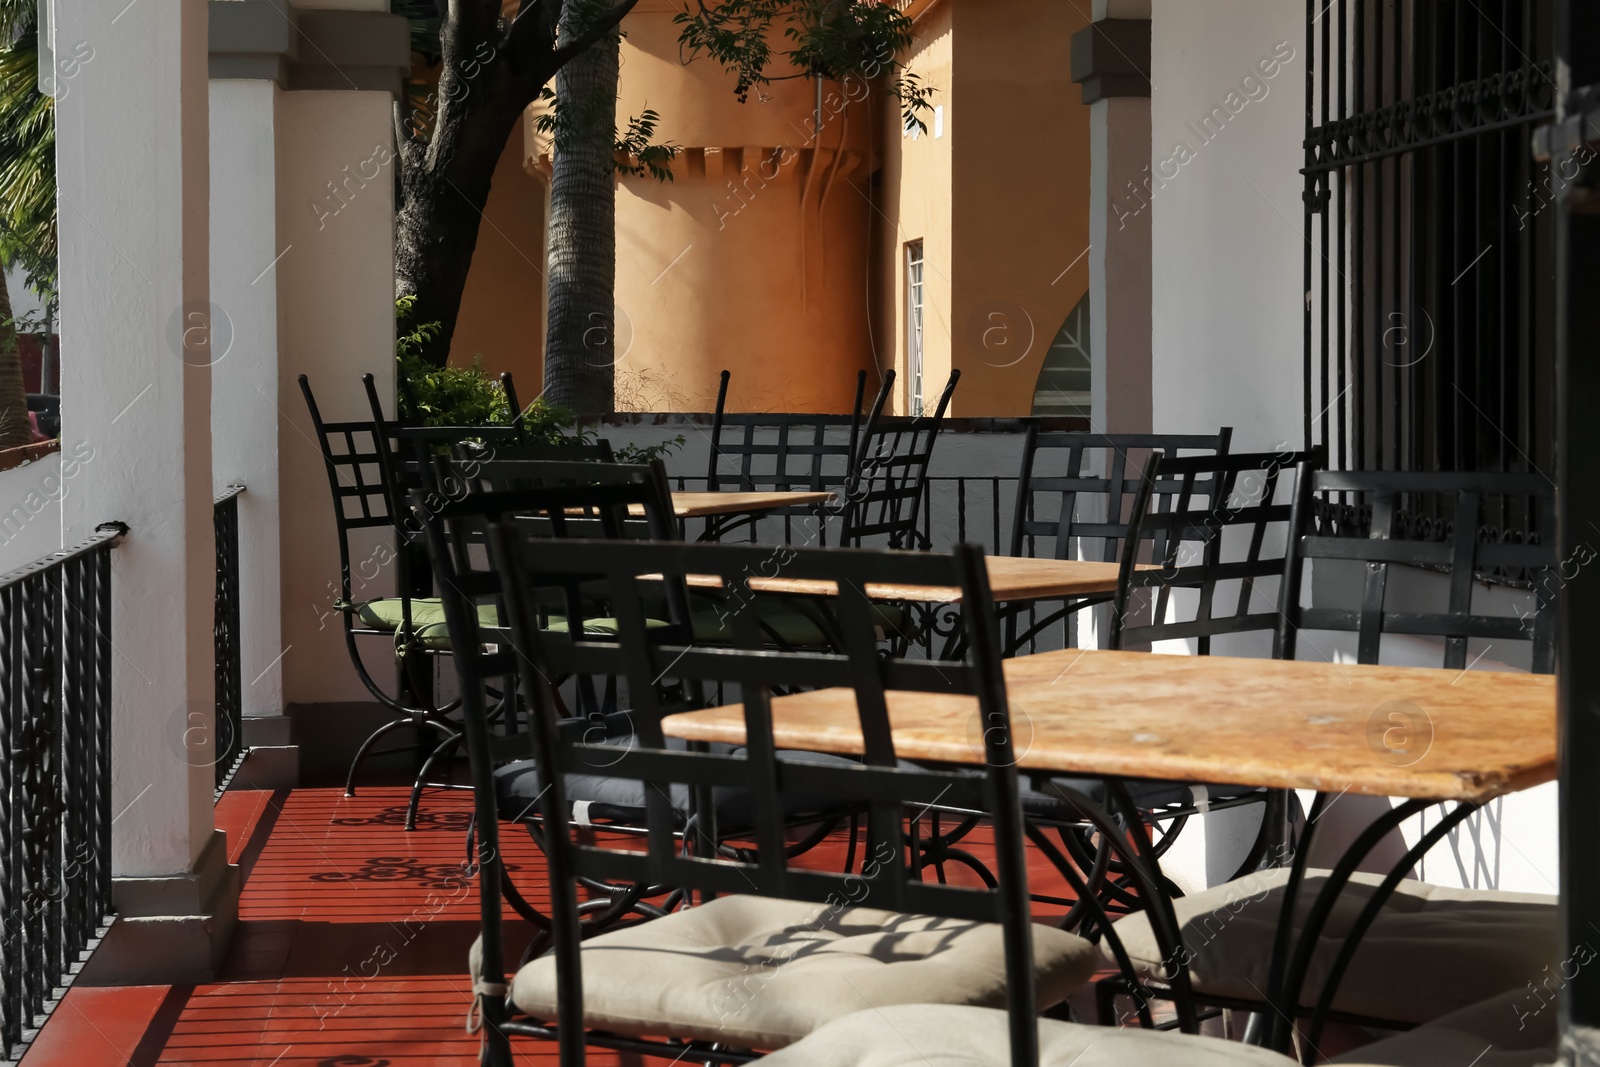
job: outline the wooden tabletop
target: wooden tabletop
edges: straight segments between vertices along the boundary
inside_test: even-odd
[[[834,494],[824,491],[712,492],[700,491],[680,491],[671,493],[675,513],[678,518],[691,518],[763,511],[784,507],[823,503],[833,498]],[[643,507],[637,505],[630,507],[630,514],[643,515]]]
[[[1019,767],[1065,773],[1247,785],[1443,800],[1483,801],[1556,778],[1556,689],[1554,676],[1102,651],[1068,650],[1015,658],[1005,664]],[[889,706],[898,756],[916,760],[981,764],[983,727],[974,698],[891,692]],[[777,698],[772,708],[779,747],[852,754],[862,750],[854,699],[850,690],[834,689]],[[742,708],[733,706],[671,716],[663,724],[668,735],[691,740],[744,742]]]
[[[1114,592],[1117,586],[1118,563],[997,556],[988,556],[986,561],[993,598],[996,602],[1056,599]],[[865,591],[870,599],[942,603],[959,603],[962,591],[957,587],[867,583]],[[837,596],[837,584],[829,580],[779,577],[750,577],[747,586],[754,592],[827,597]],[[710,575],[690,575],[686,581],[692,587],[721,588],[722,579]],[[1141,565],[1141,569],[1150,569],[1151,565]]]

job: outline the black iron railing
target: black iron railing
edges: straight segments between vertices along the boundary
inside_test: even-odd
[[[11,1061],[49,1013],[111,920],[111,719],[112,667],[110,550],[128,530],[123,524],[106,524],[89,541],[0,576],[0,788],[0,913],[5,925],[0,941],[0,1057]]]
[[[1555,201],[1576,175],[1537,160],[1529,147],[1532,130],[1552,117],[1558,76],[1549,48],[1553,0],[1504,0],[1496,5],[1460,0],[1307,0],[1304,226],[1304,447],[1323,446],[1332,470],[1551,470],[1555,396],[1553,314]]]
[[[215,661],[215,750],[216,794],[219,798],[247,752],[242,735],[243,722],[240,637],[238,518],[238,498],[246,487],[236,483],[215,498],[214,517],[216,565],[216,586],[214,611]]]

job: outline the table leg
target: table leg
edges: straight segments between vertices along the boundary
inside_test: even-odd
[[[1198,1033],[1198,1021],[1188,963],[1190,956],[1168,892],[1168,884],[1151,852],[1147,841],[1142,840],[1143,819],[1122,781],[1107,778],[1108,797],[1113,809],[1120,809],[1120,818],[1080,791],[1055,780],[1047,780],[1041,785],[1073,808],[1102,834],[1102,840],[1121,854],[1145,907],[1167,973],[1160,976],[1170,987],[1179,1026],[1186,1033]],[[1118,959],[1136,988],[1143,986],[1123,953]],[[1141,1019],[1149,1018],[1147,1011],[1141,1007]]]
[[[1340,858],[1323,885],[1298,931],[1294,930],[1294,903],[1303,876],[1314,822],[1310,822],[1299,846],[1281,907],[1268,998],[1274,1017],[1269,1020],[1266,1038],[1268,1046],[1282,1052],[1289,1051],[1300,993],[1312,961],[1318,938],[1351,875],[1373,847],[1408,818],[1432,806],[1432,801],[1411,799],[1383,814],[1363,831]],[[1313,813],[1318,816],[1325,807],[1320,794]]]
[[[1477,804],[1461,802],[1424,835],[1391,869],[1362,910],[1348,934],[1325,980],[1311,1019],[1303,1062],[1310,1063],[1330,1011],[1338,985],[1353,958],[1362,938],[1400,882],[1425,854],[1468,816],[1479,808]],[[1294,1001],[1299,999],[1299,989],[1291,990]]]

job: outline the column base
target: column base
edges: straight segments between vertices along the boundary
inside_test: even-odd
[[[113,899],[118,915],[76,979],[77,984],[108,986],[151,984],[194,984],[217,979],[237,923],[241,880],[239,868],[227,862],[226,833],[217,829],[189,872],[169,876],[113,878]]]

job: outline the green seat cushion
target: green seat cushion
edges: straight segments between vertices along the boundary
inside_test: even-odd
[[[388,632],[397,632],[403,620],[402,601],[398,598],[387,598],[367,602],[358,606],[356,613],[359,619],[371,628]],[[445,627],[445,620],[442,605],[438,597],[411,600],[411,618],[414,631],[420,636],[427,630]],[[498,625],[498,615],[494,605],[478,605],[479,625],[494,627]]]
[[[418,629],[418,639],[424,647],[437,650],[448,650],[452,647],[447,627],[443,621]],[[615,618],[589,618],[584,621],[584,633],[601,636],[615,636],[618,632],[620,624]],[[568,633],[569,624],[566,618],[559,616],[551,616],[543,629],[558,633]],[[480,626],[497,627],[498,621],[491,606],[480,606]],[[668,625],[665,621],[648,619],[645,628],[652,629]]]
[[[829,637],[815,619],[819,611],[827,618],[832,606],[825,602],[811,608],[802,608],[791,601],[764,598],[754,601],[766,635],[788,646],[801,647],[825,646],[831,643]],[[731,616],[713,608],[701,608],[691,614],[695,640],[711,643],[728,642],[733,636]],[[880,639],[892,634],[900,634],[907,625],[907,613],[896,605],[874,605],[874,621]]]
[[[401,598],[382,598],[362,603],[356,607],[356,616],[369,628],[392,632],[398,630],[403,620],[403,602]],[[411,615],[413,626],[419,629],[424,626],[443,622],[444,617],[440,600],[436,598],[413,598],[411,602]]]

